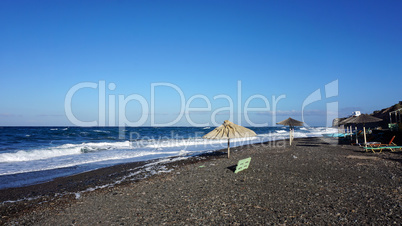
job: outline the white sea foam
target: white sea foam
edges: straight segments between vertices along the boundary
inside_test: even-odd
[[[27,151],[21,150],[14,153],[4,153],[0,154],[0,162],[13,162],[30,161],[44,159],[51,158],[59,156],[69,155],[80,154],[81,150],[78,146],[77,148],[61,148],[47,149],[43,149]]]
[[[139,160],[149,160],[164,156],[169,156],[184,155],[184,152],[178,151],[138,151],[133,152],[131,151],[119,152],[108,152],[101,155],[87,156],[82,156],[73,158],[64,156],[62,156],[52,161],[45,161],[41,160],[35,161],[30,161],[23,164],[18,168],[6,167],[0,168],[0,175],[7,175],[23,173],[32,172],[36,172],[48,170],[65,168],[72,167],[79,165],[92,164],[101,163],[108,165],[107,162],[113,162],[117,161],[124,162],[124,160],[131,159],[139,158]]]
[[[113,142],[92,143],[72,144],[65,144],[58,146],[49,148],[29,150],[21,150],[11,153],[4,153],[0,154],[0,162],[12,162],[33,161],[37,160],[48,159],[62,156],[75,155],[81,154],[86,152],[116,149],[129,148],[130,144],[128,140],[124,142],[117,142],[111,143]]]
[[[98,130],[93,130],[94,132],[101,133],[110,133],[110,131]]]

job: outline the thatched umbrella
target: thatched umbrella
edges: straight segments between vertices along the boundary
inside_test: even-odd
[[[351,116],[351,117],[344,119],[338,123],[341,125],[352,124],[349,122],[357,116]]]
[[[365,123],[369,123],[382,121],[382,119],[366,114],[362,114],[353,118],[348,121],[349,123],[362,124],[363,124],[364,142],[366,147],[367,147],[367,143],[365,127]]]
[[[256,133],[253,131],[244,127],[237,125],[227,120],[225,120],[223,124],[202,137],[202,138],[207,139],[227,139],[228,141],[228,159],[230,156],[230,139],[233,138],[240,138],[251,137],[256,136]]]
[[[293,139],[294,133],[293,135],[294,131],[294,127],[297,126],[303,126],[303,122],[296,120],[290,117],[289,118],[277,123],[278,124],[285,125],[290,127],[289,137],[290,139],[290,146],[291,144]]]

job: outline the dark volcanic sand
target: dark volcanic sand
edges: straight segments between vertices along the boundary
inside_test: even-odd
[[[53,193],[72,192],[104,183],[114,178],[123,176],[136,165],[127,164],[55,180],[49,183],[24,188],[0,190],[0,200],[4,201],[29,194],[29,189],[34,190],[35,195],[44,195],[42,199],[0,204],[1,223],[12,225],[26,224],[31,225],[88,225],[99,224],[103,225],[174,224],[200,225],[209,224],[245,224],[249,225],[277,223],[294,224],[306,223],[325,224],[401,224],[402,200],[401,174],[402,152],[365,153],[361,148],[348,145],[337,145],[336,139],[307,138],[296,139],[293,146],[283,145],[283,141],[272,143],[232,148],[231,160],[221,153],[176,162],[165,166],[173,171],[156,175],[146,179],[126,182],[115,186],[84,193],[77,200],[74,194],[54,197]],[[248,157],[252,158],[249,169],[236,174],[230,169],[239,160]],[[144,163],[136,163],[138,168]]]

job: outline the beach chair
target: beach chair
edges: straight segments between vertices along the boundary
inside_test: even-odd
[[[380,146],[378,147],[365,147],[363,148],[367,151],[365,152],[370,151],[374,152],[372,153],[377,153],[374,151],[379,150],[380,150],[380,154],[384,149],[387,150],[391,150],[389,151],[394,152],[398,150],[398,148],[400,152],[402,150],[402,146]]]
[[[369,144],[367,143],[368,146],[373,147],[388,146],[396,146],[395,142],[394,144],[393,142],[395,138],[395,136],[393,136],[388,144],[375,143]]]

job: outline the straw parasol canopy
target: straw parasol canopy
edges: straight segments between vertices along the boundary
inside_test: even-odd
[[[296,126],[303,126],[303,122],[296,120],[290,117],[289,118],[277,123],[277,124],[286,125],[284,126],[289,126],[290,128],[289,136],[290,140],[290,145],[291,145],[294,135],[294,129],[292,129]]]
[[[361,114],[361,115],[354,117],[348,121],[351,123],[360,124],[362,124],[376,122],[382,121],[382,119],[366,114]]]
[[[237,125],[227,120],[225,120],[223,124],[202,137],[202,138],[207,139],[227,139],[228,141],[228,159],[230,156],[230,139],[233,138],[238,138],[253,137],[257,134],[253,131],[244,127]]]
[[[362,114],[360,115],[355,117],[349,120],[348,123],[361,124],[363,124],[364,140],[365,146],[367,146],[366,132],[365,129],[365,123],[369,123],[382,121],[383,119],[378,118],[367,114]]]
[[[284,125],[292,127],[299,126],[303,126],[303,122],[296,120],[290,117],[289,118],[277,123],[278,124]]]
[[[350,117],[345,119],[339,122],[340,125],[353,124],[351,121],[357,116],[352,116]]]

